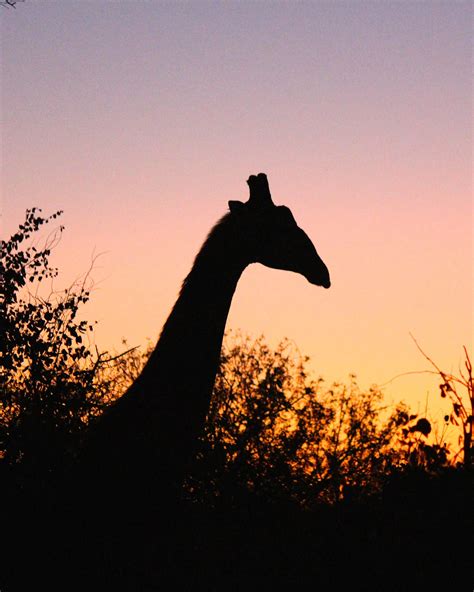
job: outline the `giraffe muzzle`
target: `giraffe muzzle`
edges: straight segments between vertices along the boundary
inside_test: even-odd
[[[313,273],[305,274],[305,276],[309,283],[328,289],[331,285],[330,277],[329,272],[326,267],[322,270],[319,270]]]

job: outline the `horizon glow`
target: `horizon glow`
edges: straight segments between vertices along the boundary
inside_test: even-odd
[[[15,11],[2,11],[2,121],[3,125],[2,236],[9,236],[23,219],[25,209],[37,205],[47,214],[63,208],[64,236],[52,259],[61,270],[61,288],[88,269],[93,253],[103,252],[92,274],[97,285],[83,314],[99,321],[95,338],[101,349],[119,348],[123,337],[133,346],[157,337],[205,236],[226,209],[228,199],[246,200],[248,175],[267,172],[275,203],[288,205],[330,269],[332,286],[328,291],[309,285],[302,277],[254,265],[246,270],[237,288],[227,326],[256,336],[263,333],[272,345],[289,336],[310,359],[313,371],[331,381],[342,381],[354,371],[362,386],[386,383],[400,373],[429,369],[409,335],[444,369],[456,373],[465,345],[472,350],[472,242],[471,3],[218,3],[45,3],[21,3]],[[407,375],[384,387],[388,400],[405,400],[416,409],[442,410],[436,379],[427,375]]]

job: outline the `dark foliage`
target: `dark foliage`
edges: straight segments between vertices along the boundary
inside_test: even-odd
[[[273,351],[261,337],[255,341],[238,335],[227,337],[201,446],[187,484],[188,497],[215,506],[240,504],[240,496],[253,492],[268,502],[291,502],[308,509],[325,502],[333,504],[346,499],[362,499],[380,492],[385,481],[395,472],[402,472],[415,468],[432,472],[441,471],[448,463],[448,448],[429,443],[427,437],[431,429],[429,420],[412,415],[403,403],[391,410],[382,405],[383,393],[375,386],[363,392],[352,375],[348,384],[325,386],[324,379],[312,380],[306,369],[308,358],[302,357],[290,341],[285,340]]]
[[[445,423],[456,427],[459,433],[458,442],[459,448],[455,455],[455,459],[460,459],[464,467],[468,470],[472,468],[472,463],[474,443],[473,439],[474,417],[474,377],[471,359],[467,348],[463,346],[464,362],[457,375],[445,372],[424,352],[415,340],[418,349],[435,370],[433,373],[437,374],[441,380],[439,387],[441,398],[446,399],[451,403],[452,412],[444,417]]]
[[[0,245],[1,309],[0,352],[0,449],[1,465],[21,471],[24,477],[42,478],[51,472],[57,464],[74,455],[82,434],[91,418],[97,416],[113,397],[105,377],[103,368],[108,362],[107,354],[93,351],[90,339],[93,324],[79,317],[79,308],[90,299],[89,273],[67,289],[55,292],[53,281],[59,271],[49,264],[50,254],[58,242],[64,227],[60,226],[50,233],[41,248],[30,239],[45,225],[55,220],[62,212],[57,212],[48,217],[43,217],[38,209],[27,210],[25,221],[11,238]]]

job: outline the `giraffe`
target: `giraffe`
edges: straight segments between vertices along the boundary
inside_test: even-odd
[[[250,193],[248,202],[228,201],[229,211],[212,229],[196,257],[191,270],[184,281],[178,298],[163,328],[156,346],[142,372],[126,393],[104,415],[95,426],[89,447],[89,458],[95,465],[97,478],[107,481],[114,492],[125,491],[128,498],[131,488],[143,503],[167,504],[162,498],[176,499],[185,474],[185,468],[207,412],[218,366],[226,322],[233,295],[240,277],[247,266],[254,263],[302,274],[311,284],[330,288],[329,272],[306,233],[298,226],[289,208],[275,205],[272,200],[266,175],[262,173],[248,177]]]

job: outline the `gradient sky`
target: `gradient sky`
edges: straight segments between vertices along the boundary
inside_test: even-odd
[[[254,335],[264,333],[272,345],[289,336],[311,360],[314,371],[330,380],[344,380],[350,371],[356,373],[362,386],[384,383],[399,373],[428,368],[408,335],[412,332],[427,352],[447,370],[457,371],[464,344],[472,348],[472,219],[471,2],[87,2],[27,2],[0,13],[2,45],[2,234],[7,237],[22,220],[26,208],[39,205],[46,214],[63,208],[66,232],[52,259],[63,270],[56,286],[62,287],[88,269],[93,253],[105,252],[92,272],[96,285],[86,316],[99,321],[96,337],[99,348],[119,347],[122,336],[132,345],[156,338],[207,231],[226,210],[228,199],[246,199],[248,174],[267,172],[275,203],[288,205],[330,268],[333,286],[327,291],[309,284],[300,276],[254,265],[244,273],[235,295],[228,325]],[[438,406],[437,382],[423,375],[399,379],[386,388],[388,400],[403,400],[424,407],[428,391],[430,410]]]

